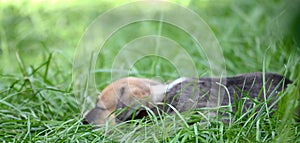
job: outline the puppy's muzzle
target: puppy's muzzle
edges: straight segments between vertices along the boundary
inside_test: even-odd
[[[103,114],[107,111],[106,110],[98,107],[96,107],[86,113],[84,116],[84,118],[82,122],[84,124],[96,124],[103,123],[105,122],[105,118]]]

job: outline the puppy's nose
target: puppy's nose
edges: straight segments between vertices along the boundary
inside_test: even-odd
[[[86,125],[87,124],[91,124],[92,123],[91,119],[93,119],[93,114],[96,114],[92,111],[94,111],[94,109],[87,111],[83,114],[83,117],[82,124]]]
[[[86,125],[89,124],[90,124],[85,118],[82,120],[82,124]]]

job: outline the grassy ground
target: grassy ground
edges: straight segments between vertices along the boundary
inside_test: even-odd
[[[233,114],[237,121],[227,124],[218,121],[210,122],[197,122],[203,118],[192,113],[186,113],[179,116],[166,116],[159,120],[154,117],[150,117],[151,123],[140,120],[119,124],[113,127],[105,125],[101,128],[93,130],[91,126],[81,124],[81,118],[85,109],[92,108],[96,95],[89,95],[93,102],[87,101],[81,94],[75,94],[85,89],[73,89],[72,74],[73,58],[79,41],[85,30],[94,19],[105,11],[125,2],[119,1],[112,2],[96,1],[82,2],[78,0],[66,2],[37,2],[33,1],[4,1],[0,2],[0,110],[0,141],[5,142],[94,142],[98,141],[111,142],[188,142],[300,142],[300,125],[292,119],[292,113],[299,94],[300,78],[300,49],[297,45],[297,39],[292,38],[291,34],[294,10],[290,8],[293,1],[276,0],[272,1],[235,1],[231,0],[215,1],[182,1],[177,3],[197,12],[210,27],[215,34],[223,51],[226,67],[227,75],[261,71],[273,72],[285,75],[296,83],[279,96],[284,97],[276,114],[270,117],[265,113],[261,113],[257,118],[245,117]],[[157,34],[168,37],[179,43],[191,55],[199,74],[207,76],[210,70],[209,64],[204,54],[199,54],[195,45],[188,34],[171,25],[155,22],[145,22],[130,25],[117,32],[106,43],[98,59],[96,69],[97,88],[101,91],[111,80],[110,71],[113,60],[109,57],[114,57],[124,44],[144,34]],[[179,75],[168,61],[155,57],[148,57],[137,62],[129,75],[149,78],[158,77],[164,80],[176,79]]]

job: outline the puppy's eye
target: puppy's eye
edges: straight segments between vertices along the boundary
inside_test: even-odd
[[[99,99],[98,97],[96,100],[96,105],[98,103]]]
[[[120,97],[122,97],[124,95],[125,91],[125,87],[122,87],[120,90]]]

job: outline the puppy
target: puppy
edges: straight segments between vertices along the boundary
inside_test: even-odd
[[[123,121],[130,120],[132,116],[139,117],[137,116],[143,117],[145,112],[145,108],[152,109],[156,115],[157,107],[162,111],[170,114],[174,113],[171,106],[180,112],[206,107],[212,108],[234,104],[234,102],[247,98],[244,105],[242,112],[244,112],[253,105],[252,99],[256,99],[260,101],[266,100],[269,103],[275,102],[276,97],[273,96],[280,91],[284,90],[291,81],[278,74],[268,73],[263,74],[261,73],[252,73],[248,74],[244,74],[232,77],[222,78],[180,78],[175,81],[164,84],[157,81],[147,79],[130,77],[118,80],[106,87],[97,99],[96,106],[84,116],[84,123],[103,124],[107,120],[112,124]],[[236,112],[236,107],[232,105],[232,112]],[[214,111],[208,114],[215,116]]]

